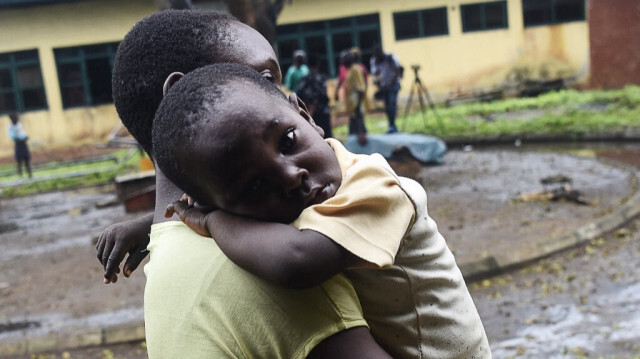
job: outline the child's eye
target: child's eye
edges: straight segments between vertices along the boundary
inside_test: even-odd
[[[295,144],[296,138],[295,130],[296,129],[292,128],[286,131],[280,142],[280,150],[282,153],[286,153],[290,151],[292,151],[291,150]]]

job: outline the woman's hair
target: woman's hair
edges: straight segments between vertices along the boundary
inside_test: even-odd
[[[225,49],[229,47],[232,39],[230,35],[229,24],[237,20],[229,14],[215,11],[191,10],[166,10],[149,16],[137,23],[128,33],[120,44],[116,54],[112,78],[112,85],[114,104],[122,122],[147,153],[152,154],[152,126],[155,113],[162,99],[162,90],[165,79],[173,72],[187,73],[202,66],[218,62],[225,56]]]

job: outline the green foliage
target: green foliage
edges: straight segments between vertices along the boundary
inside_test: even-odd
[[[629,86],[616,90],[598,90],[586,91],[568,90],[546,93],[534,98],[515,98],[483,103],[475,103],[463,104],[450,107],[437,106],[436,110],[439,116],[442,127],[431,109],[426,109],[426,121],[420,112],[409,114],[406,119],[401,117],[397,120],[400,128],[407,132],[431,134],[445,139],[455,137],[478,137],[508,135],[551,134],[559,134],[578,135],[588,133],[616,132],[632,128],[640,129],[640,86]],[[367,116],[367,127],[370,133],[383,133],[386,129],[386,120],[384,116]],[[333,130],[337,135],[346,137],[346,127]]]
[[[44,193],[72,188],[85,187],[110,183],[118,173],[117,169],[103,172],[96,172],[76,177],[63,177],[44,181],[30,182],[12,187],[8,187],[3,190],[3,196],[10,197],[21,196],[36,193]]]

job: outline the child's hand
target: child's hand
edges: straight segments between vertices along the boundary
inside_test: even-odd
[[[149,235],[152,216],[146,216],[129,221],[114,224],[106,228],[100,236],[96,245],[97,257],[100,262],[103,266],[105,271],[103,280],[105,284],[113,283],[117,282],[120,271],[120,264],[128,252],[128,257],[123,267],[123,275],[128,278],[141,262],[148,254],[146,248],[149,242]]]
[[[168,205],[165,212],[165,217],[169,218],[175,214],[189,227],[197,233],[203,236],[212,237],[212,236],[207,226],[207,216],[216,208],[206,207],[201,207],[194,203],[192,198],[185,194],[180,200]]]

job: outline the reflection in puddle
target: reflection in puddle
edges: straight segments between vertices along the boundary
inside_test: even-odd
[[[510,338],[499,342],[492,343],[492,350],[495,358],[505,358],[515,356],[525,358],[567,358],[567,351],[577,347],[594,355],[605,354],[618,344],[631,343],[640,341],[640,334],[638,330],[640,326],[640,282],[610,293],[608,292],[592,297],[593,306],[577,306],[572,303],[566,303],[550,306],[528,326],[523,327]]]

